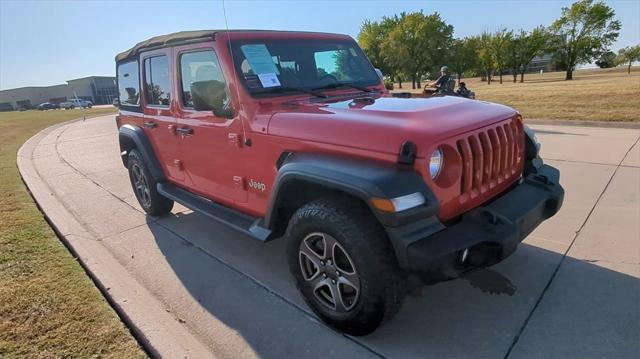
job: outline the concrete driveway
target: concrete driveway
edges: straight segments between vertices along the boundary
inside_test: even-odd
[[[24,179],[47,216],[94,277],[126,321],[154,353],[170,357],[378,357],[442,358],[495,357],[527,358],[532,357],[595,357],[636,358],[640,356],[640,136],[639,130],[552,126],[533,126],[543,146],[545,161],[559,168],[567,196],[561,212],[530,235],[514,255],[494,267],[476,273],[467,278],[426,287],[415,284],[398,316],[368,337],[351,337],[335,332],[318,321],[297,294],[286,266],[282,239],[263,244],[238,234],[178,205],[171,216],[151,219],[140,210],[119,157],[117,134],[113,115],[51,127],[32,138],[19,150],[18,163]]]

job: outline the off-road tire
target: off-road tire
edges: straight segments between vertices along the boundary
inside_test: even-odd
[[[286,232],[288,261],[290,271],[294,277],[298,289],[309,306],[324,322],[341,331],[353,335],[368,335],[383,323],[393,317],[399,309],[406,293],[406,274],[399,269],[394,252],[384,230],[365,205],[348,198],[334,197],[326,197],[310,202],[297,210],[291,218]],[[319,232],[328,234],[345,250],[355,266],[355,271],[359,278],[359,293],[354,306],[345,313],[340,313],[325,306],[311,287],[313,282],[305,280],[301,262],[301,242],[311,235]]]
[[[170,212],[175,202],[163,196],[157,191],[157,183],[150,174],[150,173],[140,154],[136,149],[132,149],[129,153],[127,162],[132,188],[140,205],[147,214],[154,216],[161,216]]]

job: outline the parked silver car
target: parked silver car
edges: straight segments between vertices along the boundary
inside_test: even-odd
[[[77,99],[71,99],[64,102],[60,103],[60,107],[65,109],[86,108],[91,108],[94,104],[90,101],[85,100],[76,98]]]

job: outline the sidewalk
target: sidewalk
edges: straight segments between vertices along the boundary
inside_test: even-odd
[[[300,299],[287,270],[282,239],[264,244],[238,234],[176,204],[173,215],[159,219],[148,217],[139,209],[120,159],[113,115],[48,128],[29,140],[19,151],[18,164],[23,177],[43,211],[116,304],[117,308],[159,355],[170,357],[380,357],[603,357],[636,357],[640,352],[640,190],[640,130],[535,125],[546,162],[559,167],[566,196],[562,211],[535,231],[510,259],[470,277],[427,287],[415,286],[397,317],[370,336],[357,338],[343,336],[318,321]]]

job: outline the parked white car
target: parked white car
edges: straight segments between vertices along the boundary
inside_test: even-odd
[[[64,102],[60,103],[60,108],[68,109],[81,108],[91,108],[94,104],[90,101],[85,100],[75,98],[77,99],[71,99]]]

